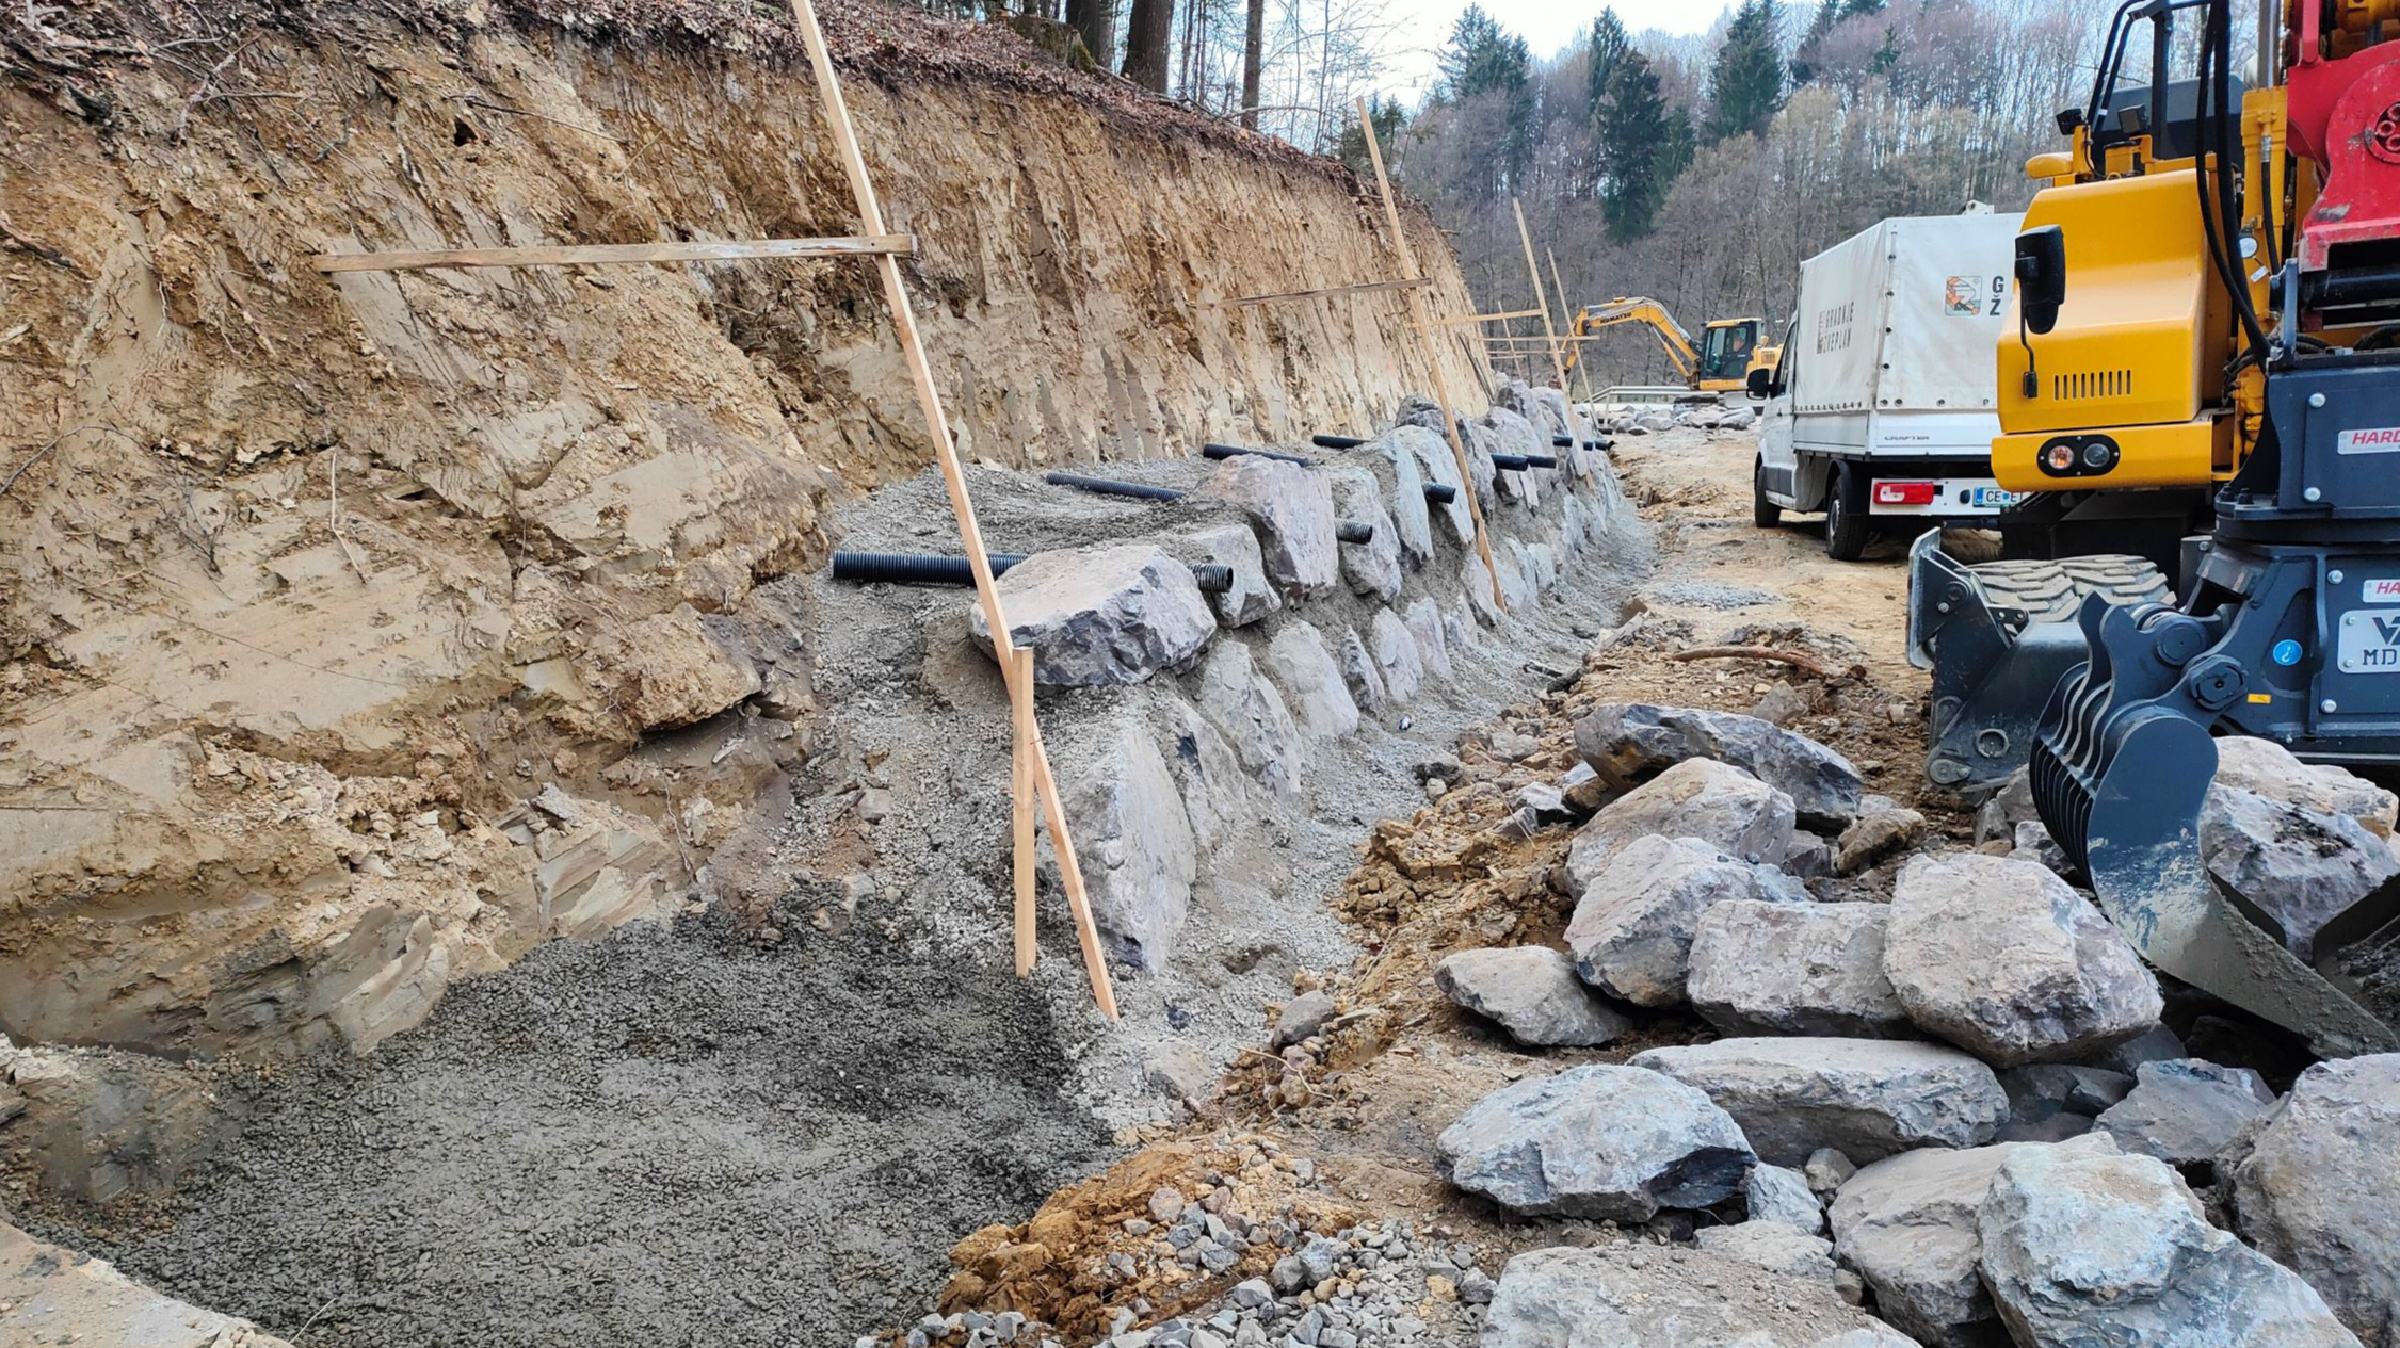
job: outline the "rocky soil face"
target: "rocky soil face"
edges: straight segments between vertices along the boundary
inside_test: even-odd
[[[1331,905],[1368,826],[1424,799],[1414,766],[1503,702],[1569,676],[1586,641],[1621,623],[1652,559],[1651,535],[1600,453],[1578,447],[1563,399],[1514,386],[1471,424],[1506,612],[1470,542],[1423,491],[1452,457],[1440,437],[1402,426],[1308,466],[1166,459],[1112,470],[1186,492],[1172,505],[1085,494],[1002,469],[971,470],[990,546],[1031,556],[1001,580],[1019,639],[1035,646],[1041,710],[1124,1018],[1099,1019],[1048,866],[1040,893],[1042,958],[1030,981],[1011,974],[1007,700],[965,589],[809,580],[801,606],[821,727],[790,779],[790,813],[770,837],[719,847],[708,865],[720,901],[579,942],[550,942],[503,972],[463,981],[426,1021],[361,1059],[338,1047],[264,1073],[115,1053],[181,1090],[203,1159],[168,1197],[173,1152],[132,1113],[120,1131],[90,1133],[70,1103],[111,1098],[88,1053],[25,1049],[13,1068],[26,1108],[0,1127],[0,1156],[117,1161],[128,1181],[106,1195],[41,1178],[11,1205],[40,1234],[100,1250],[157,1287],[314,1344],[402,1345],[456,1337],[548,1348],[607,1336],[675,1340],[703,1322],[720,1344],[843,1343],[866,1327],[903,1322],[936,1294],[951,1244],[995,1219],[1022,1220],[1051,1192],[1162,1130],[1180,1128],[1253,1046],[1262,1006],[1359,952]],[[1178,1266],[1273,1279],[1316,1177],[1233,1143],[1177,1172]],[[942,547],[941,486],[930,472],[839,508],[842,536],[867,549]],[[1401,1223],[1360,1228],[1339,1269],[1405,1271],[1433,1236]],[[996,1248],[985,1263],[993,1282],[1079,1287],[1081,1257]],[[1279,1048],[1350,1026],[1323,992],[1284,1007]],[[1490,472],[1492,450],[1555,456],[1558,468]],[[724,753],[784,726],[763,716],[728,730]],[[1235,586],[1204,594],[1193,566],[1235,570]],[[1402,1293],[1374,1282],[1357,1302],[1397,1313]],[[89,1082],[80,1097],[45,1083],[57,1063]],[[1225,1177],[1250,1170],[1270,1191],[1253,1200]]]
[[[182,1055],[376,1044],[420,1021],[454,979],[503,967],[533,947],[713,897],[710,856],[780,819],[780,781],[821,743],[807,575],[837,536],[830,500],[915,474],[928,459],[907,376],[866,270],[848,261],[319,275],[312,254],[390,248],[840,235],[854,230],[847,196],[787,26],[751,8],[666,0],[637,4],[324,3],[16,7],[0,18],[0,520],[0,1019],[16,1038]],[[1389,253],[1362,186],[1348,174],[1060,69],[997,26],[951,27],[902,10],[823,6],[892,224],[920,241],[906,269],[963,451],[994,466],[1184,455],[1203,437],[1278,439],[1386,424],[1423,371],[1387,342],[1391,297],[1262,310],[1209,307],[1224,297],[1383,277]],[[1465,303],[1448,251],[1413,212],[1444,306]],[[1461,356],[1449,382],[1481,387]]]

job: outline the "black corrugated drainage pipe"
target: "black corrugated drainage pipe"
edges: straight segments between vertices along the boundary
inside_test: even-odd
[[[963,586],[973,584],[972,571],[966,556],[893,553],[835,552],[832,561],[832,578],[839,581]],[[1193,564],[1189,568],[1197,588],[1206,593],[1230,592],[1234,580],[1232,567],[1218,564]],[[996,577],[1025,560],[1024,554],[987,554],[987,561]]]
[[[1248,456],[1255,456],[1273,459],[1313,468],[1319,466],[1316,460],[1302,456],[1267,450],[1211,442],[1204,444],[1202,454],[1213,461]]]
[[[1429,503],[1447,505],[1454,501],[1457,495],[1456,488],[1448,484],[1427,482],[1421,485],[1423,496]]]
[[[1311,437],[1311,442],[1319,447],[1338,450],[1345,450],[1357,447],[1366,443],[1365,438],[1343,435],[1319,434]]]
[[[1176,489],[1065,472],[1049,472],[1044,479],[1049,484],[1074,488],[1095,493],[1161,502],[1179,502],[1187,493]]]
[[[1338,521],[1336,528],[1336,536],[1340,542],[1354,544],[1366,544],[1372,542],[1374,534],[1374,528],[1372,524],[1354,521]]]
[[[1592,451],[1605,451],[1613,446],[1613,441],[1605,438],[1589,439],[1582,442],[1582,448]],[[1552,440],[1554,447],[1565,448],[1575,448],[1575,441],[1573,437],[1565,435],[1553,435]]]

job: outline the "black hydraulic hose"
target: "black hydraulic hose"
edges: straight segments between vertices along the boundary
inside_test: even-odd
[[[1074,488],[1094,493],[1160,502],[1178,502],[1187,494],[1176,489],[1065,472],[1049,472],[1044,479],[1049,484]]]
[[[1425,500],[1434,504],[1447,505],[1455,501],[1457,494],[1456,488],[1448,484],[1430,482],[1422,484],[1422,492]]]
[[[2234,198],[2231,123],[2229,0],[2208,0],[2202,15],[2202,30],[2195,84],[2194,171],[2203,228],[2214,268],[2224,284],[2252,353],[2262,360],[2269,346],[2251,299],[2247,279],[2241,270],[2238,243],[2238,204]],[[2218,161],[2213,185],[2206,163],[2212,148]],[[2166,30],[2172,9],[2162,11],[2157,23]],[[2164,136],[2164,127],[2153,127],[2153,136]]]
[[[1372,542],[1374,535],[1374,528],[1372,524],[1355,521],[1338,521],[1336,527],[1336,537],[1341,543],[1366,544]]]
[[[1364,438],[1344,435],[1319,434],[1311,437],[1311,442],[1319,447],[1338,450],[1352,449],[1367,443]]]
[[[1205,457],[1214,460],[1223,460],[1246,456],[1255,456],[1278,460],[1312,468],[1319,465],[1316,460],[1302,456],[1267,450],[1211,442],[1204,444],[1202,452]]]
[[[832,577],[836,580],[860,583],[889,583],[961,586],[973,584],[972,568],[966,556],[836,551],[832,560]],[[1189,568],[1197,588],[1206,593],[1225,593],[1233,587],[1232,567],[1218,564],[1193,564]],[[995,577],[1026,560],[1022,554],[987,554],[987,561]]]

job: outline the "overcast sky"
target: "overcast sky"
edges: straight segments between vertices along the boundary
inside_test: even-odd
[[[1484,9],[1506,30],[1524,36],[1536,59],[1548,59],[1586,32],[1603,7],[1611,4],[1630,31],[1653,29],[1689,34],[1705,32],[1731,3],[1726,0],[1480,0]],[[1409,18],[1409,29],[1396,44],[1394,78],[1406,86],[1404,96],[1412,98],[1433,80],[1433,53],[1448,37],[1455,20],[1466,9],[1468,0],[1394,0],[1394,14]]]

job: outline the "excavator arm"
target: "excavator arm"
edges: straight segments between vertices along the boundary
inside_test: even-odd
[[[1683,381],[1692,382],[1697,380],[1700,360],[1698,348],[1689,334],[1659,301],[1646,297],[1620,297],[1601,304],[1586,306],[1577,316],[1575,330],[1576,337],[1586,337],[1610,327],[1628,323],[1640,323],[1652,329]],[[1568,368],[1572,372],[1583,346],[1578,342],[1568,355]]]

